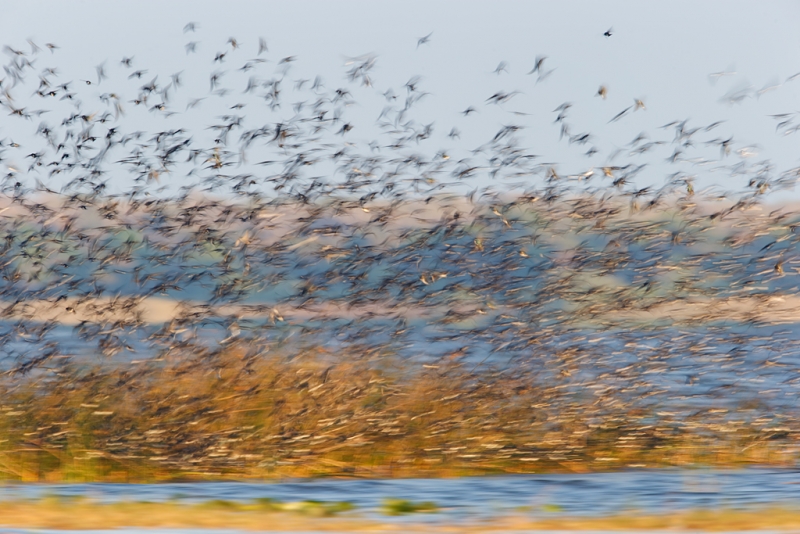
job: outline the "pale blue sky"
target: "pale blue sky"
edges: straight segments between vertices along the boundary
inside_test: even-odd
[[[3,43],[28,51],[28,37],[41,46],[50,41],[61,47],[54,55],[44,49],[35,66],[57,66],[60,83],[71,80],[86,107],[99,107],[97,97],[104,92],[117,92],[127,101],[136,97],[137,89],[158,73],[160,82],[167,83],[172,72],[183,71],[185,84],[172,102],[178,114],[166,119],[126,104],[125,128],[154,132],[167,128],[187,127],[198,142],[211,134],[204,130],[237,101],[249,103],[242,111],[251,127],[288,119],[294,114],[288,103],[309,99],[309,95],[293,90],[293,80],[321,75],[329,89],[349,86],[357,103],[347,114],[357,127],[345,138],[367,152],[375,119],[387,102],[381,95],[389,86],[402,96],[402,85],[414,75],[421,75],[420,89],[432,93],[417,104],[409,116],[420,124],[434,123],[434,135],[418,149],[431,155],[442,148],[457,158],[490,139],[503,125],[518,124],[523,145],[566,173],[580,173],[609,163],[609,155],[645,131],[652,141],[672,141],[674,132],[657,128],[674,120],[690,119],[689,128],[727,120],[715,130],[695,136],[696,146],[686,158],[720,159],[719,147],[703,145],[705,140],[734,136],[733,151],[722,163],[737,163],[736,149],[755,145],[759,154],[748,161],[772,160],[780,170],[798,166],[800,134],[782,135],[770,115],[800,111],[800,78],[786,80],[800,71],[800,41],[796,33],[800,2],[689,1],[677,2],[416,2],[211,2],[207,1],[65,2],[27,0],[5,4],[0,29]],[[675,148],[667,143],[646,154],[630,157],[627,151],[612,163],[648,163],[636,185],[662,184],[666,174],[681,170],[697,176],[700,187],[716,183],[727,189],[741,189],[746,178],[731,178],[726,171],[710,172],[721,164],[665,163]],[[236,71],[257,53],[259,35],[269,41],[268,63],[257,68],[260,80],[276,75],[276,64],[283,56],[296,56],[283,87],[286,104],[276,113],[240,94],[250,74]],[[349,84],[344,77],[344,57],[375,53],[374,88]],[[591,132],[594,142],[582,146],[560,141],[553,108],[566,101],[574,103],[568,119],[573,133]],[[24,144],[39,122],[0,115],[0,136]],[[233,89],[225,98],[209,97],[209,73],[226,70],[219,85]],[[109,77],[101,86],[79,87],[80,79],[96,80],[95,66],[105,61]],[[556,69],[542,83],[529,73],[538,55],[547,55],[544,70]],[[503,106],[486,105],[484,100],[498,91],[521,91]],[[150,71],[141,79],[127,80],[130,71],[118,63],[123,56],[134,56],[134,68]],[[609,120],[635,101],[640,97],[648,107],[610,124]],[[721,101],[726,94],[750,87],[746,98],[735,106]],[[194,97],[207,97],[199,107],[186,111],[183,102]],[[709,74],[731,68],[737,72],[712,83]],[[186,55],[184,44],[197,40],[197,54]],[[446,137],[453,126],[463,132],[460,141]],[[215,52],[228,51],[225,63],[213,63]],[[595,96],[601,83],[608,87],[608,99]],[[183,33],[185,23],[198,22],[195,33]],[[479,111],[467,118],[459,113],[470,105]],[[432,32],[430,42],[417,47],[417,39]],[[241,47],[233,52],[227,38],[236,37]],[[775,83],[781,86],[756,97],[756,92]],[[600,152],[591,158],[583,154],[594,145]],[[505,60],[508,72],[492,73]],[[20,105],[29,95],[21,92],[15,95]],[[613,35],[607,39],[602,33],[613,26]],[[31,100],[32,109],[48,107]],[[20,158],[7,152],[7,161]]]

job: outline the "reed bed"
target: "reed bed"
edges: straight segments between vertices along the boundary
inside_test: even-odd
[[[698,465],[724,467],[755,465],[783,466],[796,464],[798,425],[790,414],[769,414],[783,419],[781,428],[765,430],[760,404],[743,402],[738,410],[706,410],[694,417],[683,418],[631,402],[624,390],[603,392],[602,402],[570,385],[570,377],[538,379],[536,373],[471,366],[448,358],[435,365],[414,364],[387,354],[351,355],[356,346],[336,355],[313,346],[288,355],[277,349],[264,353],[239,342],[216,351],[177,353],[136,364],[91,364],[65,360],[62,366],[26,375],[6,375],[0,385],[0,477],[23,481],[149,481],[340,476],[358,477],[451,476],[502,473],[607,471],[620,468]]]

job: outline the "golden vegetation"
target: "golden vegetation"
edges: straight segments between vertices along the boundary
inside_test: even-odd
[[[169,502],[160,503],[142,502],[121,502],[109,504],[100,504],[84,499],[62,500],[49,498],[38,502],[12,501],[0,504],[2,512],[1,524],[9,526],[66,530],[93,529],[105,529],[124,526],[129,527],[194,528],[225,528],[243,530],[303,530],[313,522],[316,530],[360,529],[367,523],[359,518],[332,518],[326,513],[317,513],[323,508],[311,506],[306,503],[287,503],[285,510],[272,503],[240,504],[224,501],[192,505]],[[313,521],[317,517],[326,517],[325,521]]]
[[[680,419],[662,411],[652,412],[626,401],[624,391],[605,390],[602,398],[567,387],[570,376],[537,381],[535,372],[476,370],[453,360],[417,367],[374,352],[368,357],[326,353],[319,349],[300,350],[294,358],[244,347],[242,343],[217,352],[163,358],[138,364],[81,366],[73,362],[44,373],[5,377],[0,387],[0,476],[25,481],[142,481],[340,476],[377,477],[406,476],[452,476],[472,474],[560,471],[597,471],[633,467],[704,465],[729,467],[749,464],[794,465],[797,455],[794,421],[786,417],[778,432],[765,431],[757,403],[743,404],[738,411],[708,410]]]
[[[40,501],[11,501],[0,503],[2,514],[0,524],[13,527],[70,530],[103,529],[119,527],[210,528],[267,531],[273,530],[296,531],[374,532],[378,529],[383,532],[459,532],[472,533],[529,530],[577,530],[643,531],[648,530],[713,531],[790,530],[800,527],[800,512],[783,508],[743,510],[692,510],[656,515],[632,513],[605,517],[580,517],[555,516],[536,510],[523,514],[493,518],[491,524],[463,522],[456,527],[447,526],[445,521],[421,525],[406,521],[396,524],[367,519],[352,513],[336,516],[337,511],[329,512],[319,503],[237,503],[222,501],[193,505],[174,502],[151,503],[147,502],[124,502],[101,504],[85,499],[60,499],[48,498]],[[398,513],[386,508],[384,514],[407,513],[405,509]],[[343,503],[330,503],[329,508]]]

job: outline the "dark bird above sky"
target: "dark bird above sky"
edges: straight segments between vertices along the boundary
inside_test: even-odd
[[[427,35],[418,39],[417,45],[417,49],[420,45],[429,43],[433,32],[432,32]]]

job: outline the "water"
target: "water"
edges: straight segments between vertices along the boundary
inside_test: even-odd
[[[213,483],[117,484],[12,484],[0,486],[0,499],[24,498],[33,499],[50,495],[88,497],[101,502],[130,500],[155,502],[175,500],[189,504],[216,499],[245,502],[264,497],[284,502],[311,500],[334,502],[346,500],[355,504],[360,514],[386,521],[405,521],[409,518],[385,517],[380,512],[382,501],[388,498],[435,502],[442,510],[436,514],[416,514],[413,520],[446,521],[487,518],[523,510],[537,517],[564,515],[597,516],[633,511],[656,514],[700,508],[755,508],[768,505],[796,507],[800,504],[800,470],[745,469],[732,471],[702,470],[648,470],[611,473],[469,477],[453,479],[330,480],[296,480],[274,483]]]

